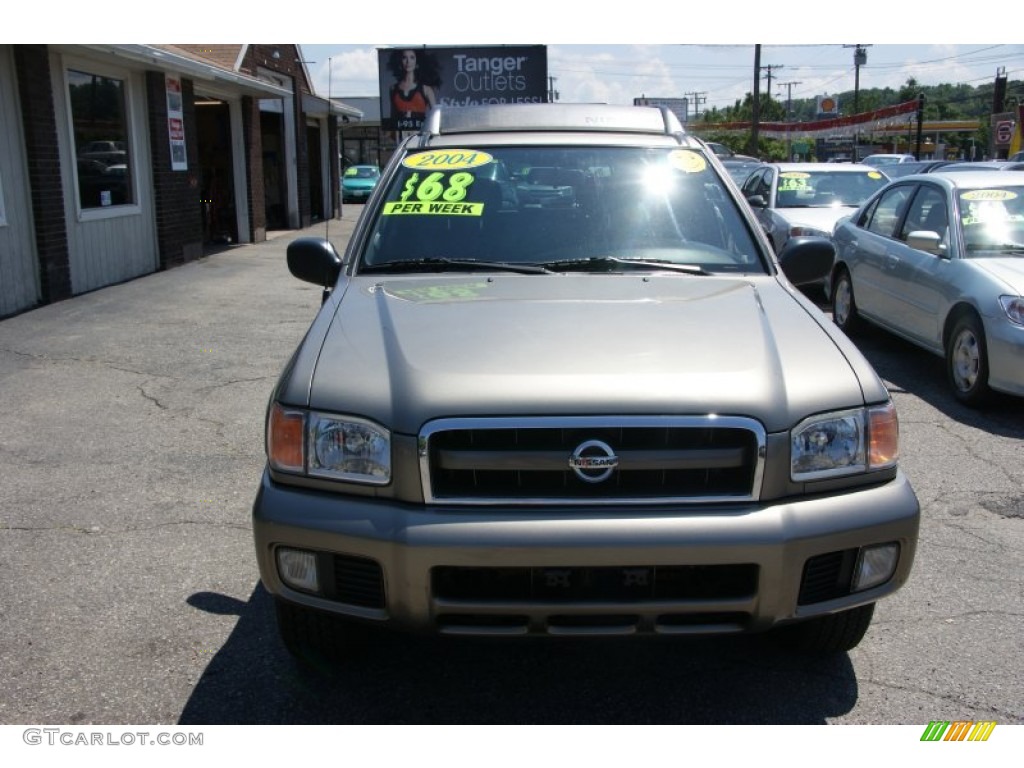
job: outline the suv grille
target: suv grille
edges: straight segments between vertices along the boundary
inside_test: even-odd
[[[466,504],[643,504],[732,502],[756,499],[760,492],[765,441],[764,429],[754,420],[735,417],[579,417],[571,418],[483,419],[444,420],[430,423],[420,435],[420,461],[427,503]]]

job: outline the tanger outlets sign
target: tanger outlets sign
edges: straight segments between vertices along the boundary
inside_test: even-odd
[[[539,103],[547,101],[548,88],[546,46],[496,46],[492,47],[421,47],[378,49],[382,128],[393,131],[418,130],[427,112],[435,105],[466,105]]]

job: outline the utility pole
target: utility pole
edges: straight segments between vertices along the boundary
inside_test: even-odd
[[[560,95],[558,91],[554,89],[554,84],[557,80],[557,77],[549,76],[548,78],[549,82],[548,97],[549,104],[558,101]]]
[[[802,81],[790,81],[783,83],[778,83],[780,87],[786,87],[787,91],[786,110],[785,122],[792,122],[792,86],[802,84]],[[786,139],[787,137],[787,162],[792,161],[792,151],[791,132],[787,130]]]
[[[760,64],[761,48],[761,44],[756,44],[755,49],[753,94],[752,111],[752,126],[750,142],[748,148],[748,153],[753,156],[758,157],[758,152],[760,109],[759,99],[760,87],[760,74],[761,68]]]
[[[866,46],[861,44],[856,44],[852,46],[848,45],[842,46],[845,48],[854,47],[855,80],[854,99],[854,107],[853,112],[855,115],[859,113],[859,70],[861,66],[866,64],[867,58]],[[859,162],[857,150],[859,142],[859,132],[855,127],[852,162]]]
[[[707,92],[690,92],[685,94],[690,97],[690,101],[694,106],[693,112],[694,120],[698,118],[700,104],[706,101]]]
[[[760,67],[761,70],[768,70],[765,76],[767,80],[767,88],[766,92],[769,99],[770,99],[772,91],[771,89],[772,85],[772,74],[773,70],[783,69],[785,65],[765,65]]]

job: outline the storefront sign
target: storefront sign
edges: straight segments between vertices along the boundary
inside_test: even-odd
[[[171,166],[173,171],[181,171],[188,170],[184,126],[183,103],[180,79],[168,75],[165,79],[166,85],[168,120],[168,128],[171,157]]]

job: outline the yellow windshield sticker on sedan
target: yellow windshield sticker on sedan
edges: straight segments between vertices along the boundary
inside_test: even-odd
[[[695,152],[690,150],[674,150],[669,155],[669,161],[672,166],[687,173],[701,173],[707,168],[706,161],[702,156]]]
[[[866,174],[869,178],[877,180],[883,178],[881,173],[877,171],[871,171]]]
[[[484,203],[461,202],[457,203],[439,202],[411,202],[396,201],[385,203],[382,213],[384,215],[435,215],[458,216],[483,216]]]
[[[407,157],[402,161],[402,165],[413,170],[426,171],[442,171],[463,170],[473,168],[492,162],[493,158],[490,154],[476,150],[460,149],[449,149],[445,150],[435,150],[414,154]]]
[[[960,197],[964,200],[973,201],[1003,201],[1017,199],[1017,193],[1008,190],[996,189],[986,189],[984,190],[974,190],[963,193]]]
[[[802,172],[786,172],[780,174],[778,186],[778,191],[801,191],[810,189],[809,180],[810,174]]]

